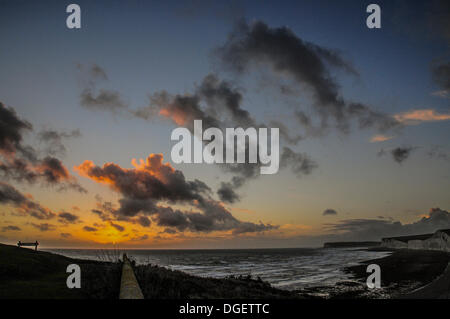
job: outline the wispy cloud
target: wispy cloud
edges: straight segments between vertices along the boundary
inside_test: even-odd
[[[17,226],[11,225],[6,226],[2,227],[2,232],[11,231],[21,231],[21,228]]]
[[[32,223],[31,224],[32,226],[43,232],[48,231],[52,231],[56,229],[56,226],[51,224],[45,223],[38,224]]]
[[[439,91],[435,91],[430,94],[433,96],[443,98],[450,98],[450,91],[448,90],[437,90]]]
[[[336,215],[338,214],[336,210],[332,209],[326,209],[322,214],[323,216]]]
[[[421,124],[419,123],[426,122],[443,121],[450,120],[450,113],[440,113],[432,109],[418,109],[396,114],[393,117],[398,121],[405,124],[410,125]]]
[[[418,148],[419,147],[408,146],[406,147],[397,147],[390,150],[389,152],[392,157],[397,163],[402,164],[405,160],[409,158],[412,152]],[[378,156],[383,156],[387,154],[387,150],[382,149],[378,152]]]
[[[390,140],[394,138],[394,136],[388,136],[380,134],[376,135],[374,135],[370,140],[371,143],[382,142]]]
[[[402,222],[385,219],[352,219],[339,221],[339,223],[325,224],[325,227],[330,229],[334,234],[334,238],[330,236],[328,239],[337,240],[379,240],[384,237],[430,233],[432,233],[439,229],[445,229],[450,227],[450,214],[448,211],[438,208],[431,208],[429,214],[424,215],[420,220],[407,224],[400,223]]]

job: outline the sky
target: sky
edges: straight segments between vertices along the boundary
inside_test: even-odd
[[[369,29],[366,25],[368,1],[76,1],[81,9],[81,29],[69,29],[66,25],[68,1],[0,1],[0,12],[0,242],[38,241],[45,247],[108,248],[242,248],[318,246],[329,240],[378,240],[382,237],[434,231],[450,227],[450,139],[450,63],[449,59],[450,7],[445,1],[376,1],[381,9],[381,29]],[[171,158],[171,130],[181,126],[191,131],[194,119],[201,119],[205,127],[277,127],[280,131],[280,171],[274,175],[259,175],[260,164],[175,164]]]

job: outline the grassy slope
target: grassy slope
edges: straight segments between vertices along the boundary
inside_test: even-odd
[[[108,263],[73,259],[50,253],[0,244],[0,298],[24,299],[22,298],[52,298],[60,299],[83,298],[116,299],[119,294],[121,267],[119,263]],[[172,271],[162,267],[148,265],[136,267],[136,275],[145,297],[153,299],[206,298],[295,298],[296,294],[274,288],[262,281],[248,278],[234,278],[224,279],[202,278],[189,275],[179,271]],[[67,273],[66,266],[73,263],[78,264],[81,268],[81,289],[68,289],[66,285]]]
[[[42,298],[61,299],[84,298],[113,298],[118,296],[118,291],[120,276],[120,266],[112,264],[87,261],[77,260],[54,254],[30,249],[0,244],[0,298]],[[81,269],[81,289],[68,289],[66,285],[66,280],[69,274],[66,271],[67,266],[73,263],[80,265]]]
[[[180,271],[174,271],[161,267],[149,265],[137,266],[135,272],[145,298],[150,299],[220,299],[224,298],[229,299],[257,299],[300,298],[297,294],[293,292],[277,289],[273,287],[269,284],[259,279],[254,279],[247,277],[231,277],[223,279],[207,278],[193,276]]]

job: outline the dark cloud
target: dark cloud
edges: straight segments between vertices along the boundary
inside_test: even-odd
[[[80,74],[82,89],[80,96],[80,104],[88,109],[97,110],[105,110],[115,112],[121,110],[127,110],[128,106],[123,100],[119,92],[102,88],[101,89],[97,89],[98,82],[108,80],[107,74],[104,69],[95,64],[92,65],[77,65]]]
[[[368,106],[361,103],[349,103],[347,106],[347,113],[348,115],[356,118],[361,129],[370,128],[374,128],[380,132],[384,132],[394,128],[400,127],[401,124],[394,118],[383,113],[378,112],[371,109]]]
[[[89,83],[90,85],[94,85],[93,81],[101,81],[108,80],[108,76],[103,68],[96,64],[85,65],[83,64],[77,64],[76,66],[79,72],[81,77],[81,81],[85,83]]]
[[[214,127],[224,129],[228,127],[269,127],[266,125],[257,123],[250,113],[242,108],[242,95],[241,91],[229,82],[219,80],[216,75],[208,74],[197,87],[193,94],[179,95],[171,95],[166,92],[157,93],[152,96],[149,107],[135,111],[132,111],[136,116],[147,119],[157,115],[168,118],[178,125],[186,127],[193,133],[193,120],[202,120],[203,128]],[[245,163],[223,164],[219,164],[224,171],[234,175],[230,182],[223,182],[218,192],[219,197],[224,201],[231,203],[239,200],[239,196],[235,191],[247,181],[259,176],[261,164],[259,162],[254,164]],[[295,144],[299,142],[301,138],[300,136],[291,136],[288,129],[283,123],[275,121],[273,124],[279,127],[281,136],[284,141],[288,143]],[[248,143],[245,144],[245,153],[248,154]]]
[[[112,91],[104,89],[99,90],[98,94],[94,93],[93,89],[87,88],[82,91],[80,97],[80,101],[81,105],[87,108],[94,109],[109,110],[114,112],[120,109],[126,109],[127,105],[122,99],[120,95],[117,91]]]
[[[240,91],[232,86],[230,82],[219,80],[214,74],[209,74],[204,78],[202,83],[197,89],[197,94],[203,98],[209,107],[216,114],[222,110],[226,110],[228,114],[231,118],[229,119],[236,125],[245,127],[256,126],[254,120],[248,111],[242,109],[241,105],[243,97]]]
[[[108,78],[104,69],[97,65],[98,64],[93,64],[88,70],[89,73],[92,78],[96,79],[107,80]]]
[[[245,233],[254,232],[261,232],[267,230],[268,230],[268,226],[267,224],[260,223],[258,224],[246,222],[242,222],[244,223],[239,224],[239,226],[234,229],[233,229],[232,233],[236,235]],[[271,226],[269,229],[274,229],[279,228],[276,226],[269,225]]]
[[[283,147],[280,160],[280,167],[290,167],[293,172],[298,176],[307,175],[311,173],[313,169],[314,169],[318,166],[316,162],[309,158],[308,154],[302,153],[297,153],[288,147]]]
[[[47,231],[51,231],[56,229],[56,226],[55,226],[51,224],[45,223],[37,224],[31,223],[32,226],[43,232]]]
[[[63,132],[65,131],[60,132],[55,130],[50,129],[46,129],[38,132],[38,139],[43,142],[47,145],[45,151],[50,155],[56,155],[60,154],[64,155],[66,152],[66,148],[63,143],[63,139],[80,137],[81,133],[79,129],[68,132]]]
[[[149,236],[145,234],[146,235],[139,236],[131,239],[131,241],[139,241],[146,240],[150,237]]]
[[[326,209],[322,214],[323,216],[336,215],[338,214],[336,210],[332,209]]]
[[[11,204],[18,205],[26,201],[28,199],[18,191],[12,186],[2,182],[0,182],[0,203],[7,204]]]
[[[60,160],[54,157],[47,156],[43,159],[37,164],[35,168],[37,173],[37,176],[50,185],[57,185],[60,190],[70,188],[79,192],[83,193],[87,192],[82,186],[78,184],[75,178],[69,173],[68,169],[64,166]]]
[[[408,147],[397,147],[390,150],[381,149],[377,154],[379,156],[383,156],[389,153],[392,157],[397,163],[401,164],[410,157],[411,153],[418,147],[414,147],[410,146]]]
[[[96,205],[97,209],[92,209],[91,212],[99,216],[99,218],[103,221],[109,221],[113,218],[112,216],[115,211],[114,206],[111,202],[107,201],[108,202],[104,202],[100,196],[96,195],[95,197],[97,201]]]
[[[328,126],[326,121],[323,117],[319,122],[320,123],[313,123],[311,116],[306,114],[305,112],[300,110],[296,110],[294,113],[294,117],[296,120],[301,126],[304,131],[305,138],[306,137],[321,137],[326,135],[328,128]]]
[[[38,219],[50,219],[56,216],[51,210],[42,206],[38,203],[32,200],[25,196],[17,190],[12,186],[6,183],[0,182],[0,204],[11,205],[15,207],[20,215],[27,216],[29,215]]]
[[[38,182],[46,186],[53,186],[57,188],[57,190],[64,190],[71,189],[83,193],[87,192],[68,171],[68,170],[60,160],[54,157],[48,156],[38,161],[32,163],[20,158],[16,158],[8,159],[2,163],[0,159],[0,171],[5,179],[11,179],[20,182],[24,182],[32,184]]]
[[[2,232],[11,231],[21,231],[21,228],[17,226],[11,225],[6,226],[2,227]]]
[[[406,224],[388,219],[357,219],[343,220],[334,224],[326,224],[328,230],[335,233],[334,238],[336,240],[380,240],[384,237],[403,236],[432,233],[440,229],[450,229],[450,212],[436,208],[432,208],[428,216],[424,217],[417,221],[412,223]]]
[[[269,67],[274,73],[286,75],[290,82],[283,85],[287,88],[281,91],[299,91],[305,87],[311,91],[314,99],[313,108],[314,114],[319,116],[319,122],[316,126],[303,110],[295,109],[295,115],[307,135],[322,136],[332,120],[342,132],[349,132],[350,120],[356,120],[361,128],[374,128],[381,131],[388,130],[399,126],[399,122],[395,119],[377,111],[362,103],[352,103],[345,101],[340,92],[340,87],[333,72],[340,71],[358,77],[358,71],[345,59],[339,51],[319,46],[298,37],[289,28],[271,28],[260,20],[250,25],[242,21],[231,35],[226,43],[215,52],[224,66],[239,73],[250,70],[256,64]],[[126,108],[127,112],[137,117],[148,120],[158,116],[166,117],[179,126],[187,127],[192,132],[194,119],[202,120],[204,129],[210,127],[224,128],[229,127],[269,127],[263,123],[258,123],[249,112],[242,107],[244,90],[229,81],[221,80],[216,74],[208,74],[190,94],[170,94],[164,90],[151,95],[149,106],[137,109],[131,109],[123,103],[119,94],[104,94],[106,103],[91,103],[109,109]],[[240,200],[236,190],[250,180],[259,176],[260,163],[255,164],[219,164],[224,171],[234,175],[230,181],[222,182],[218,192],[219,197],[225,202],[232,203]],[[289,148],[284,148],[281,164],[281,168],[290,167],[299,176],[310,173],[318,165],[305,154],[299,154]],[[106,72],[97,66],[102,72],[92,71],[93,67],[85,68],[83,73],[86,77],[84,90],[89,100],[96,100],[92,93],[98,81],[107,79]],[[271,121],[270,126],[278,126],[283,143],[294,145],[305,137],[297,132],[293,132],[281,121]],[[124,199],[121,207],[138,210],[140,205],[147,206],[151,204],[140,199]]]
[[[79,222],[79,217],[77,215],[67,212],[60,212],[58,215],[59,221],[63,223],[76,223],[78,220]]]
[[[226,123],[245,127],[256,126],[255,122],[248,111],[241,107],[243,97],[241,91],[235,87],[231,83],[220,79],[215,74],[208,74],[196,88],[194,94],[176,95],[172,95],[164,91],[153,94],[150,98],[150,105],[147,107],[130,111],[136,116],[147,120],[148,119],[158,115],[164,116],[170,119],[178,125],[188,127],[192,132],[194,120],[202,120],[204,128],[213,127],[227,127]]]
[[[271,28],[263,22],[257,21],[250,25],[242,21],[229,36],[227,42],[215,52],[224,66],[237,73],[242,73],[249,70],[254,66],[269,65],[274,72],[283,75],[287,74],[297,83],[311,90],[315,101],[314,106],[315,111],[321,118],[322,126],[327,127],[330,118],[334,119],[338,128],[345,133],[349,130],[349,120],[353,118],[358,119],[361,128],[366,128],[372,127],[381,130],[386,130],[399,126],[398,122],[391,117],[373,110],[361,103],[355,104],[345,102],[340,93],[340,87],[331,73],[332,70],[341,70],[357,76],[357,72],[351,64],[343,59],[338,51],[325,48],[303,40],[297,36],[288,27]]]
[[[174,169],[168,163],[164,164],[162,154],[151,154],[141,168],[135,169],[124,169],[113,163],[107,163],[103,167],[95,166],[91,161],[86,161],[76,168],[80,174],[99,182],[105,182],[110,185],[113,189],[132,199],[139,200],[162,200],[179,201],[198,200],[202,198],[201,194],[210,191],[209,186],[198,180],[190,181],[186,181],[182,172]],[[144,204],[148,207],[149,201]],[[124,206],[130,204],[125,202]]]
[[[400,164],[404,162],[410,155],[411,153],[415,148],[413,147],[398,147],[391,150],[391,154],[393,158],[396,162]]]
[[[353,75],[359,75],[354,67],[342,57],[341,53],[336,50],[325,48],[303,40],[287,28],[271,28],[262,22],[256,22],[251,25],[243,23],[232,33],[224,46],[218,49],[216,53],[220,58],[224,65],[237,72],[248,71],[254,64],[269,65],[274,72],[289,75],[297,85],[305,86],[313,92],[315,113],[320,116],[319,126],[313,126],[312,121],[300,110],[296,110],[296,116],[308,135],[320,135],[328,126],[329,120],[333,119],[341,131],[348,131],[350,119],[357,119],[360,128],[374,128],[382,131],[397,127],[399,123],[393,118],[378,112],[361,103],[347,103],[340,95],[340,90],[332,71],[340,70]],[[228,81],[220,80],[215,74],[210,74],[205,77],[192,94],[172,95],[164,91],[152,95],[148,107],[128,111],[136,116],[147,120],[156,116],[163,116],[172,120],[175,124],[186,127],[192,131],[194,119],[202,120],[204,128],[213,127],[224,128],[231,123],[233,127],[240,126],[267,127],[267,125],[257,123],[250,113],[242,107],[243,92]],[[236,190],[247,181],[259,175],[260,163],[255,164],[224,164],[219,166],[225,171],[234,175],[231,181],[221,183],[218,193],[221,200],[230,203],[240,200]],[[299,154],[289,148],[284,147],[280,167],[290,167],[297,175],[308,174],[318,165],[305,154]],[[283,123],[275,121],[270,124],[279,128],[283,143],[296,145],[303,137],[299,134],[292,134]],[[122,203],[137,209],[141,204],[148,205],[149,203],[140,203],[133,199]]]
[[[156,221],[159,226],[163,226],[176,228],[177,230],[182,231],[186,230],[190,224],[190,222],[188,218],[183,212],[179,210],[175,210],[170,207],[161,207],[157,210],[157,214],[155,218]]]
[[[224,129],[228,127],[268,127],[267,125],[256,122],[249,112],[242,107],[243,92],[229,81],[221,80],[215,74],[208,74],[199,85],[196,85],[194,92],[189,94],[170,94],[165,91],[154,93],[150,98],[150,104],[146,107],[135,109],[127,108],[128,112],[136,117],[149,120],[157,116],[167,117],[177,125],[187,127],[193,134],[193,126],[194,120],[202,120],[203,128],[215,127]],[[248,180],[259,176],[260,163],[252,164],[220,164],[221,169],[235,175],[230,182],[224,183],[218,192],[221,199],[228,202],[234,202],[240,199],[235,190],[241,186]],[[301,135],[289,134],[289,129],[281,122],[275,121],[273,125],[279,128],[281,137],[286,144],[297,144],[301,139]],[[140,205],[136,202],[127,202],[128,205]],[[245,152],[248,153],[248,143],[246,143]],[[229,184],[233,187],[234,191],[230,190]]]
[[[252,164],[253,163],[239,164],[236,163],[232,164],[225,164],[221,165],[222,169],[225,171],[235,174],[230,182],[222,182],[218,192],[217,192],[221,200],[225,202],[232,203],[237,202],[240,198],[236,191],[248,181],[260,176],[260,163]],[[289,169],[298,177],[310,174],[313,170],[317,168],[318,164],[305,153],[300,153],[296,152],[289,147],[285,146],[281,150],[279,167],[282,169]]]
[[[89,226],[84,226],[83,229],[84,231],[89,232],[96,232],[97,230],[97,228]]]
[[[272,127],[279,128],[279,133],[282,140],[289,144],[295,145],[303,139],[302,135],[296,134],[298,135],[291,136],[289,128],[281,122],[276,120],[272,120],[271,122],[270,120],[269,126]]]
[[[70,175],[67,169],[61,162],[59,159],[52,157],[45,157],[39,165],[39,171],[42,175],[45,180],[49,183],[56,183],[68,179]]]
[[[19,118],[12,108],[7,108],[0,102],[0,119],[1,123],[0,134],[0,172],[5,179],[12,179],[19,182],[24,182],[31,183],[40,182],[45,185],[56,186],[59,190],[70,188],[80,192],[86,192],[86,190],[79,185],[74,177],[70,175],[67,169],[60,160],[52,156],[48,156],[42,159],[38,157],[38,152],[30,146],[23,145],[23,133],[26,131],[32,131],[32,126],[27,122]]]
[[[202,120],[204,127],[222,127],[221,122],[216,118],[201,107],[200,102],[200,97],[196,95],[172,95],[164,91],[153,94],[150,99],[150,107],[145,108],[134,111],[135,116],[148,119],[156,115],[160,115],[170,119],[177,125],[188,127],[193,133],[193,124],[194,120]]]
[[[151,222],[149,218],[145,216],[139,216],[137,220],[138,224],[139,224],[144,227],[149,227],[151,224]]]
[[[211,191],[209,187],[199,180],[187,181],[181,171],[174,169],[169,163],[163,163],[162,154],[151,154],[146,161],[142,162],[133,169],[125,169],[113,163],[108,163],[101,167],[87,161],[75,168],[80,174],[100,183],[105,183],[123,196],[119,201],[120,207],[107,213],[118,220],[142,223],[139,216],[149,216],[159,226],[174,228],[179,231],[205,232],[230,230],[239,232],[254,231],[259,232],[276,228],[276,226],[260,224],[252,228],[250,223],[237,220],[221,203],[211,198]],[[194,210],[185,211],[162,205],[164,203],[188,205]],[[104,214],[105,210],[99,210]]]
[[[23,152],[22,137],[24,132],[32,130],[32,126],[30,123],[19,118],[16,113],[12,108],[7,108],[4,104],[0,102],[0,152],[5,153],[10,153]]]
[[[116,224],[112,222],[110,222],[110,225],[120,232],[122,232],[126,229],[124,227],[118,224]]]
[[[228,40],[225,45],[217,49],[217,54],[225,64],[235,71],[242,72],[246,71],[255,63],[268,63],[275,71],[288,73],[294,77],[298,82],[307,84],[312,88],[317,99],[322,104],[333,104],[341,107],[343,103],[338,96],[338,87],[329,74],[324,62],[330,56],[334,56],[333,65],[340,67],[349,65],[336,54],[326,54],[327,49],[321,48],[311,43],[306,42],[295,35],[292,31],[285,27],[272,29],[262,22],[257,21],[250,25],[242,21],[229,36]],[[345,70],[350,68],[346,66]]]
[[[234,188],[233,184],[228,182],[222,182],[220,187],[217,192],[217,193],[219,197],[223,202],[230,203],[234,203],[240,200],[240,199],[239,195],[235,192],[233,188]]]
[[[91,212],[97,215],[103,220],[106,221],[104,220],[109,220],[109,218],[106,213],[101,210],[97,209],[92,209]]]
[[[64,238],[69,238],[73,236],[69,233],[60,233],[60,236]]]

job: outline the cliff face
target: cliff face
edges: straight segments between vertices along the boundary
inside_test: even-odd
[[[381,245],[382,247],[394,249],[403,249],[408,248],[408,244],[402,241],[398,240],[397,240],[394,238],[384,238]]]
[[[450,252],[450,230],[438,230],[433,234],[416,236],[402,237],[383,238],[382,243],[382,247],[394,249],[405,249],[428,250],[436,250]]]

